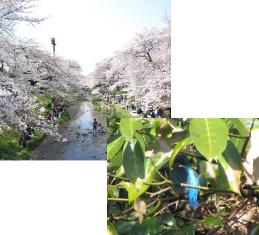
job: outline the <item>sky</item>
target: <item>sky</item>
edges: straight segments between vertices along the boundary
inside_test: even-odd
[[[49,39],[54,36],[56,40],[56,54],[65,58],[76,60],[82,67],[83,73],[86,75],[94,70],[96,64],[106,58],[113,55],[115,51],[120,49],[132,39],[136,32],[141,32],[144,28],[159,27],[164,26],[163,17],[165,14],[170,15],[170,0],[75,0],[71,1],[53,0],[39,0],[37,4],[38,6],[35,10],[35,15],[45,17],[50,17],[39,25],[31,26],[24,24],[17,25],[17,33],[19,37],[28,38],[32,38],[48,50],[53,50]]]

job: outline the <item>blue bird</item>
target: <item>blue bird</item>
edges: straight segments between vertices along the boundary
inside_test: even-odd
[[[171,173],[171,178],[173,182],[179,183],[183,183],[188,184],[194,186],[199,186],[199,178],[197,172],[192,169],[189,161],[186,155],[178,155],[174,160]],[[198,199],[199,189],[184,187],[175,184],[174,188],[176,192],[180,195],[184,195],[187,194],[188,201],[191,207],[195,209],[198,205]]]

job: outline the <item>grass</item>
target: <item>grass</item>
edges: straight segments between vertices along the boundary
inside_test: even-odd
[[[44,116],[46,116],[49,111],[50,113],[53,109],[52,99],[53,95],[50,93],[46,93],[43,95],[36,95],[36,97],[38,105],[39,106],[38,108],[33,110],[33,112],[39,115],[40,114]],[[61,117],[59,118],[55,121],[56,123],[61,125],[70,120],[70,115],[67,109],[68,108],[64,108],[64,110]],[[46,110],[42,113],[39,113],[39,107],[43,106],[45,109]],[[77,102],[80,102],[79,96],[78,99],[74,100]]]
[[[37,95],[35,94],[37,106],[37,108],[34,108],[32,111],[32,112],[37,114],[38,115],[45,115],[50,111],[52,111],[52,99],[53,95],[50,93],[46,93],[43,95]],[[45,109],[45,110],[42,114],[39,109],[42,107],[46,108]]]
[[[55,122],[60,125],[61,125],[70,120],[70,115],[67,109],[68,108],[64,108],[64,110],[60,119],[59,117]]]
[[[19,146],[19,142],[20,132],[14,129],[10,128],[5,128],[0,131],[0,159],[5,160],[24,160],[28,159],[28,158],[32,152],[45,137],[45,133],[38,131],[37,130],[31,140],[28,143],[28,147],[24,148],[23,148]]]
[[[46,136],[47,135],[40,131],[35,131],[34,135],[30,141],[28,141],[28,147],[23,148],[19,146],[19,139],[21,133],[16,129],[5,126],[4,128],[0,129],[0,160],[24,160],[28,159],[34,149],[43,141]],[[30,112],[37,115],[41,115],[45,116],[47,113],[53,109],[52,104],[52,100],[53,94],[49,93],[46,93],[42,95],[34,94],[36,98],[37,108],[33,108]],[[61,117],[56,120],[56,124],[57,123],[61,125],[70,120],[70,115],[68,109],[64,107],[64,111]],[[45,107],[45,111],[41,113],[39,109],[42,107]],[[80,102],[83,100],[79,98],[81,97],[77,97],[76,102]]]

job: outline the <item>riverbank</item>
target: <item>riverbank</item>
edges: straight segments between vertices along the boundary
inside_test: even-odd
[[[42,142],[45,137],[44,133],[40,131],[36,131],[30,141],[28,141],[28,146],[26,147],[21,147],[19,144],[20,132],[18,131],[13,128],[6,126],[0,130],[0,159],[3,160],[27,160],[30,155],[35,147],[36,147]]]

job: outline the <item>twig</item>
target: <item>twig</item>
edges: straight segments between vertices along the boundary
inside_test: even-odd
[[[191,153],[185,150],[181,150],[180,153],[181,154],[187,155],[191,157],[199,159],[204,161],[208,161],[209,160],[204,157],[193,153]],[[210,162],[210,163],[214,164],[218,164],[215,162]]]
[[[160,186],[161,185],[169,183],[168,182],[168,180],[167,180],[160,182],[148,183],[144,183],[144,184],[152,186]]]
[[[130,180],[124,177],[120,177],[110,173],[107,173],[107,175],[114,178],[123,180],[128,181]]]
[[[168,187],[166,188],[165,188],[156,192],[152,193],[149,193],[149,194],[151,198],[166,192],[171,190],[172,188],[173,187]]]
[[[231,133],[230,132],[229,137],[239,138],[242,139],[246,139],[250,138],[248,134],[248,136],[242,136],[237,134],[233,134]]]
[[[175,201],[173,202],[168,204],[159,211],[157,213],[156,212],[154,216],[157,216],[158,215],[166,209],[170,207],[172,205],[176,203]]]
[[[245,204],[249,201],[248,200],[247,198],[242,204],[240,207],[238,207],[236,211],[229,216],[229,217],[225,222],[225,224],[231,221],[232,219],[240,210],[241,209],[245,206],[247,205]],[[212,231],[206,234],[207,235],[212,235],[216,233],[216,232],[222,228],[223,227],[219,226]]]

